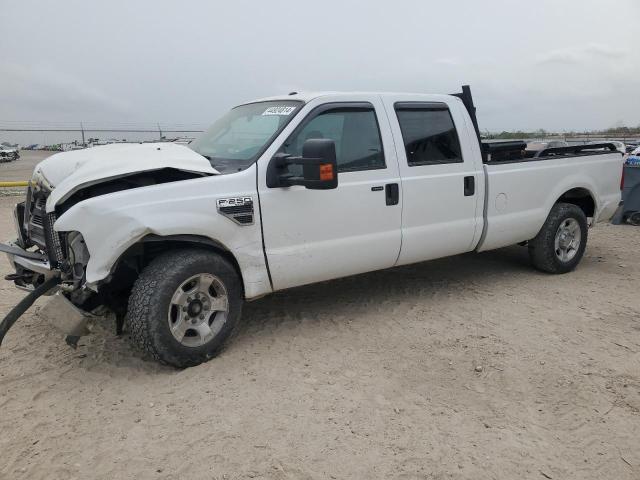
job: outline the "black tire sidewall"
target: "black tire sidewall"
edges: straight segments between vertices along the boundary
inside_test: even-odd
[[[549,217],[542,230],[534,241],[534,248],[541,251],[535,253],[541,255],[546,266],[541,269],[552,273],[566,273],[574,270],[582,258],[587,245],[588,233],[588,228],[587,219],[583,211],[578,206],[571,204],[561,203],[555,205],[550,213]],[[576,254],[570,261],[566,262],[561,261],[557,256],[555,250],[555,238],[560,225],[568,219],[575,219],[579,224],[581,235],[580,245]]]
[[[148,336],[147,340],[159,360],[177,367],[185,367],[197,365],[214,357],[220,352],[225,342],[233,333],[238,325],[241,314],[243,299],[241,282],[232,265],[220,256],[214,253],[198,250],[194,250],[174,255],[168,254],[156,258],[140,276],[156,276],[161,274],[163,278],[154,278],[155,287],[150,294],[148,313],[138,320],[143,323],[144,330]],[[215,337],[205,344],[197,347],[189,347],[182,344],[171,333],[168,320],[170,301],[177,288],[188,278],[203,273],[213,274],[221,280],[225,287],[228,296],[229,310],[225,324]],[[136,295],[135,286],[131,296]]]

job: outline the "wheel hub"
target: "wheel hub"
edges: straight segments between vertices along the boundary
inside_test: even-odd
[[[562,248],[566,248],[570,246],[574,239],[574,235],[564,232],[560,235],[559,243]]]
[[[556,233],[555,240],[555,254],[558,259],[563,262],[569,262],[574,258],[580,247],[582,233],[581,235],[580,225],[577,220],[573,218],[567,218],[561,222]]]
[[[191,276],[176,289],[170,303],[168,315],[168,322],[172,334],[182,345],[192,347],[199,347],[211,341],[221,329],[226,321],[229,311],[227,290],[221,280],[217,277],[208,273]]]
[[[203,303],[199,299],[195,299],[190,302],[187,307],[187,313],[190,317],[194,317],[198,316],[202,312],[204,308]]]

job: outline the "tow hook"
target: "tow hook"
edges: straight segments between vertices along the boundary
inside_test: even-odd
[[[49,279],[37,287],[18,303],[4,318],[0,324],[0,346],[8,331],[35,301],[39,297],[56,287],[60,282],[61,278],[56,276]]]

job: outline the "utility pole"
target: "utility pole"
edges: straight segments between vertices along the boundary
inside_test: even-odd
[[[80,122],[81,131],[82,135],[82,146],[84,147],[86,146],[85,141],[85,134],[82,122]]]
[[[162,140],[163,136],[161,128],[159,122],[157,124],[160,137],[160,140]]]

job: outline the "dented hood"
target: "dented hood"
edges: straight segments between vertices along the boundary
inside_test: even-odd
[[[47,201],[47,211],[53,210],[54,206],[67,198],[81,188],[107,180],[126,176],[133,173],[169,168],[209,175],[218,174],[207,159],[185,146],[172,143],[146,143],[142,144],[113,144],[55,154],[39,163],[35,168],[33,182],[44,184],[53,191]]]

